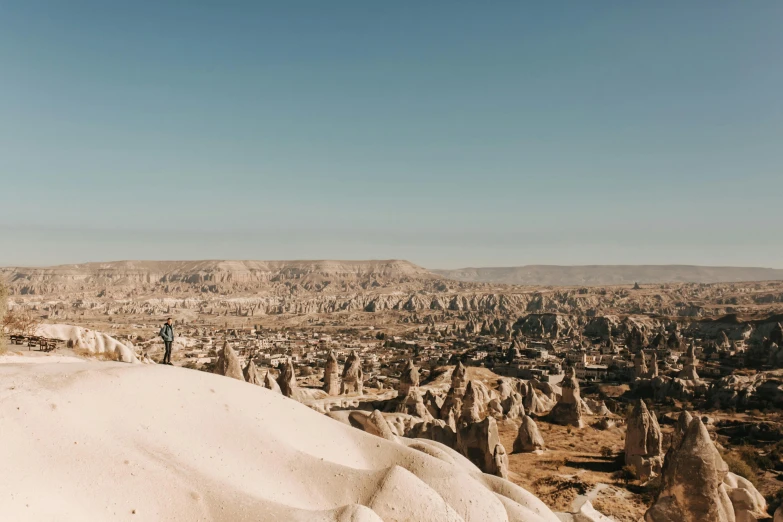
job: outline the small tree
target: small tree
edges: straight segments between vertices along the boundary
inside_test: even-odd
[[[627,486],[631,482],[638,479],[638,475],[635,467],[630,465],[625,465],[620,471],[616,472],[616,477],[620,480]]]
[[[5,312],[3,319],[3,326],[11,332],[17,333],[23,335],[34,335],[37,329],[40,324],[40,320],[33,312],[19,309]]]
[[[609,458],[613,456],[614,452],[613,452],[612,448],[611,448],[607,446],[603,446],[600,450],[600,455],[605,458]]]

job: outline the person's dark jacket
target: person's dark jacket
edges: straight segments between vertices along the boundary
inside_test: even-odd
[[[172,326],[168,324],[164,324],[159,333],[160,337],[162,337],[165,342],[173,342],[174,338],[174,331]]]

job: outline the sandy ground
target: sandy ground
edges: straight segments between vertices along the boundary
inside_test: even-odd
[[[632,493],[612,475],[622,467],[616,460],[616,455],[623,450],[625,429],[616,427],[602,432],[589,426],[595,418],[588,417],[587,427],[581,429],[562,427],[538,419],[537,423],[548,449],[543,454],[521,453],[509,455],[510,480],[535,494],[555,511],[570,511],[579,495],[593,493],[591,501],[595,508],[602,513],[613,517],[620,522],[636,522],[641,519],[653,499],[640,488],[634,488],[640,493]],[[517,434],[519,422],[500,422],[498,426],[502,443],[510,451]],[[610,447],[615,455],[609,458],[601,457],[600,450],[604,447]]]
[[[0,356],[0,364],[44,364],[67,363],[81,363],[86,362],[84,358],[71,355],[64,355],[60,353],[55,353],[35,352],[31,351],[27,353],[20,351],[10,351]]]
[[[68,364],[0,364],[0,460],[4,485],[0,490],[0,521],[104,521],[108,520],[352,522],[407,521],[450,522],[558,522],[558,518],[536,497],[509,482],[481,474],[472,464],[446,447],[417,440],[388,441],[342,424],[269,390],[233,379],[175,367],[92,361]]]

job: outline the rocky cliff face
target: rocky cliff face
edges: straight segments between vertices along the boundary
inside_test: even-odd
[[[67,265],[43,268],[9,268],[0,270],[16,293],[40,294],[60,291],[87,290],[98,288],[137,288],[162,287],[170,291],[175,288],[185,291],[191,289],[218,291],[222,288],[256,290],[279,283],[297,284],[321,289],[331,285],[346,287],[415,283],[425,284],[438,278],[424,269],[406,261],[389,260],[385,261],[139,261],[129,261]]]
[[[754,314],[780,312],[783,301],[783,283],[686,284],[666,285],[640,289],[622,288],[535,288],[463,282],[445,279],[406,261],[197,261],[163,262],[133,261],[71,265],[43,268],[0,268],[0,277],[7,282],[12,303],[33,307],[52,318],[66,319],[68,314],[158,315],[181,309],[211,314],[246,317],[281,314],[326,314],[340,312],[380,312],[464,314],[474,313],[517,318],[530,316],[527,323],[517,325],[524,330],[542,329],[548,335],[568,335],[571,330],[583,330],[586,335],[606,336],[610,328],[616,336],[627,327],[617,315],[653,315],[685,318],[690,320],[719,318],[698,326],[699,330],[712,328],[711,337],[723,330],[730,340],[769,336],[775,323],[753,325],[736,319],[736,314]],[[641,319],[640,330],[644,332],[655,326],[650,319]]]

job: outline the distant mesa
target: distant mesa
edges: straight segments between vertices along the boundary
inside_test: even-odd
[[[430,270],[404,260],[375,260],[353,261],[327,260],[259,261],[203,260],[199,261],[127,261],[101,262],[43,267],[0,267],[0,277],[6,280],[13,295],[40,295],[63,292],[124,288],[155,287],[173,290],[189,288],[204,292],[221,292],[254,291],[276,285],[295,285],[306,291],[331,293],[349,291],[365,291],[381,288],[396,287],[401,290],[445,292],[459,288],[465,289],[471,285],[498,284],[530,286],[588,286],[637,285],[664,283],[710,283],[783,280],[783,269],[740,267],[716,267],[673,265],[603,265],[579,266],[535,265],[499,268],[468,268],[449,270]],[[405,308],[417,307],[420,303],[414,299]],[[383,305],[368,303],[369,311]]]
[[[384,285],[425,284],[437,282],[443,279],[423,268],[407,261],[396,260],[340,261],[323,260],[303,261],[249,261],[205,260],[201,261],[127,261],[101,262],[43,267],[0,267],[0,277],[6,280],[12,294],[43,294],[68,291],[83,291],[89,289],[153,287],[194,288],[210,292],[252,290],[278,284],[298,285],[309,291],[320,291],[331,287],[360,290]]]
[[[445,278],[466,282],[523,285],[554,286],[576,286],[580,285],[597,286],[620,285],[634,285],[668,283],[716,283],[754,281],[772,281],[783,280],[783,269],[748,267],[721,267],[678,265],[595,265],[573,266],[541,265],[529,265],[516,267],[494,267],[451,269],[436,269],[430,271]]]

